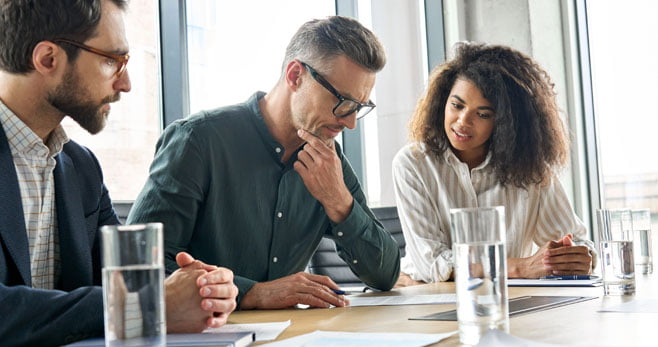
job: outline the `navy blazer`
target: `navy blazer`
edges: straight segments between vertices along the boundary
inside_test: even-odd
[[[29,250],[19,186],[15,167],[5,133],[0,125],[0,342],[3,346],[24,345],[59,345],[91,337],[103,335],[103,308],[101,282],[101,257],[99,227],[103,225],[119,224],[107,190],[103,183],[102,171],[97,160],[90,150],[71,141],[64,145],[62,152],[57,157],[54,173],[61,267],[61,275],[55,290],[32,289]]]

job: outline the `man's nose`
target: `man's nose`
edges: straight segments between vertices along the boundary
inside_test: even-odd
[[[131,89],[131,83],[128,70],[127,67],[115,82],[113,86],[115,90],[119,92],[123,92],[128,93]]]
[[[338,118],[341,125],[351,130],[356,128],[357,121],[356,117],[357,113],[356,111],[346,116]]]

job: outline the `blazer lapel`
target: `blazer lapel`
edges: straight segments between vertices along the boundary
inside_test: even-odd
[[[57,163],[54,172],[60,250],[61,270],[60,283],[65,284],[64,290],[70,290],[80,286],[89,285],[93,282],[92,273],[92,261],[88,231],[86,227],[84,212],[81,196],[80,185],[74,165],[70,157],[63,151],[56,157]]]
[[[19,184],[10,148],[2,126],[0,126],[0,198],[0,236],[16,266],[25,285],[31,286],[31,280],[29,248]]]

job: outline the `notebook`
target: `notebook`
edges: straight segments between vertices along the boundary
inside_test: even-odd
[[[520,297],[509,299],[509,317],[525,313],[544,310],[584,301],[596,298],[591,296],[524,296]],[[418,317],[408,318],[411,320],[429,320],[452,321],[457,321],[457,317],[456,310],[451,310]]]
[[[239,347],[250,346],[255,340],[255,332],[224,332],[222,333],[210,333],[188,334],[167,334],[166,339],[166,346],[211,346],[234,347]],[[104,338],[93,338],[66,345],[72,347],[98,347],[105,346],[105,342]]]
[[[596,277],[591,279],[585,280],[572,280],[540,279],[508,279],[506,284],[510,287],[518,286],[523,287],[594,287],[602,285],[602,280]]]

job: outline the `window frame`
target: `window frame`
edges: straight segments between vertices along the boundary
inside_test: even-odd
[[[589,228],[592,240],[596,240],[593,211],[601,208],[603,199],[602,192],[602,179],[599,161],[599,141],[596,131],[596,121],[593,96],[591,61],[589,46],[589,38],[587,16],[587,0],[575,0],[575,7],[577,44],[579,63],[580,90],[576,91],[573,96],[581,100],[581,110],[583,126],[583,133],[575,133],[582,136],[581,140],[584,150],[577,154],[582,157],[585,164],[585,181],[578,184],[587,191],[588,205],[585,201],[581,205],[589,208],[581,212],[583,216],[588,216],[589,221],[585,221]],[[578,177],[574,177],[574,182],[579,182]]]

